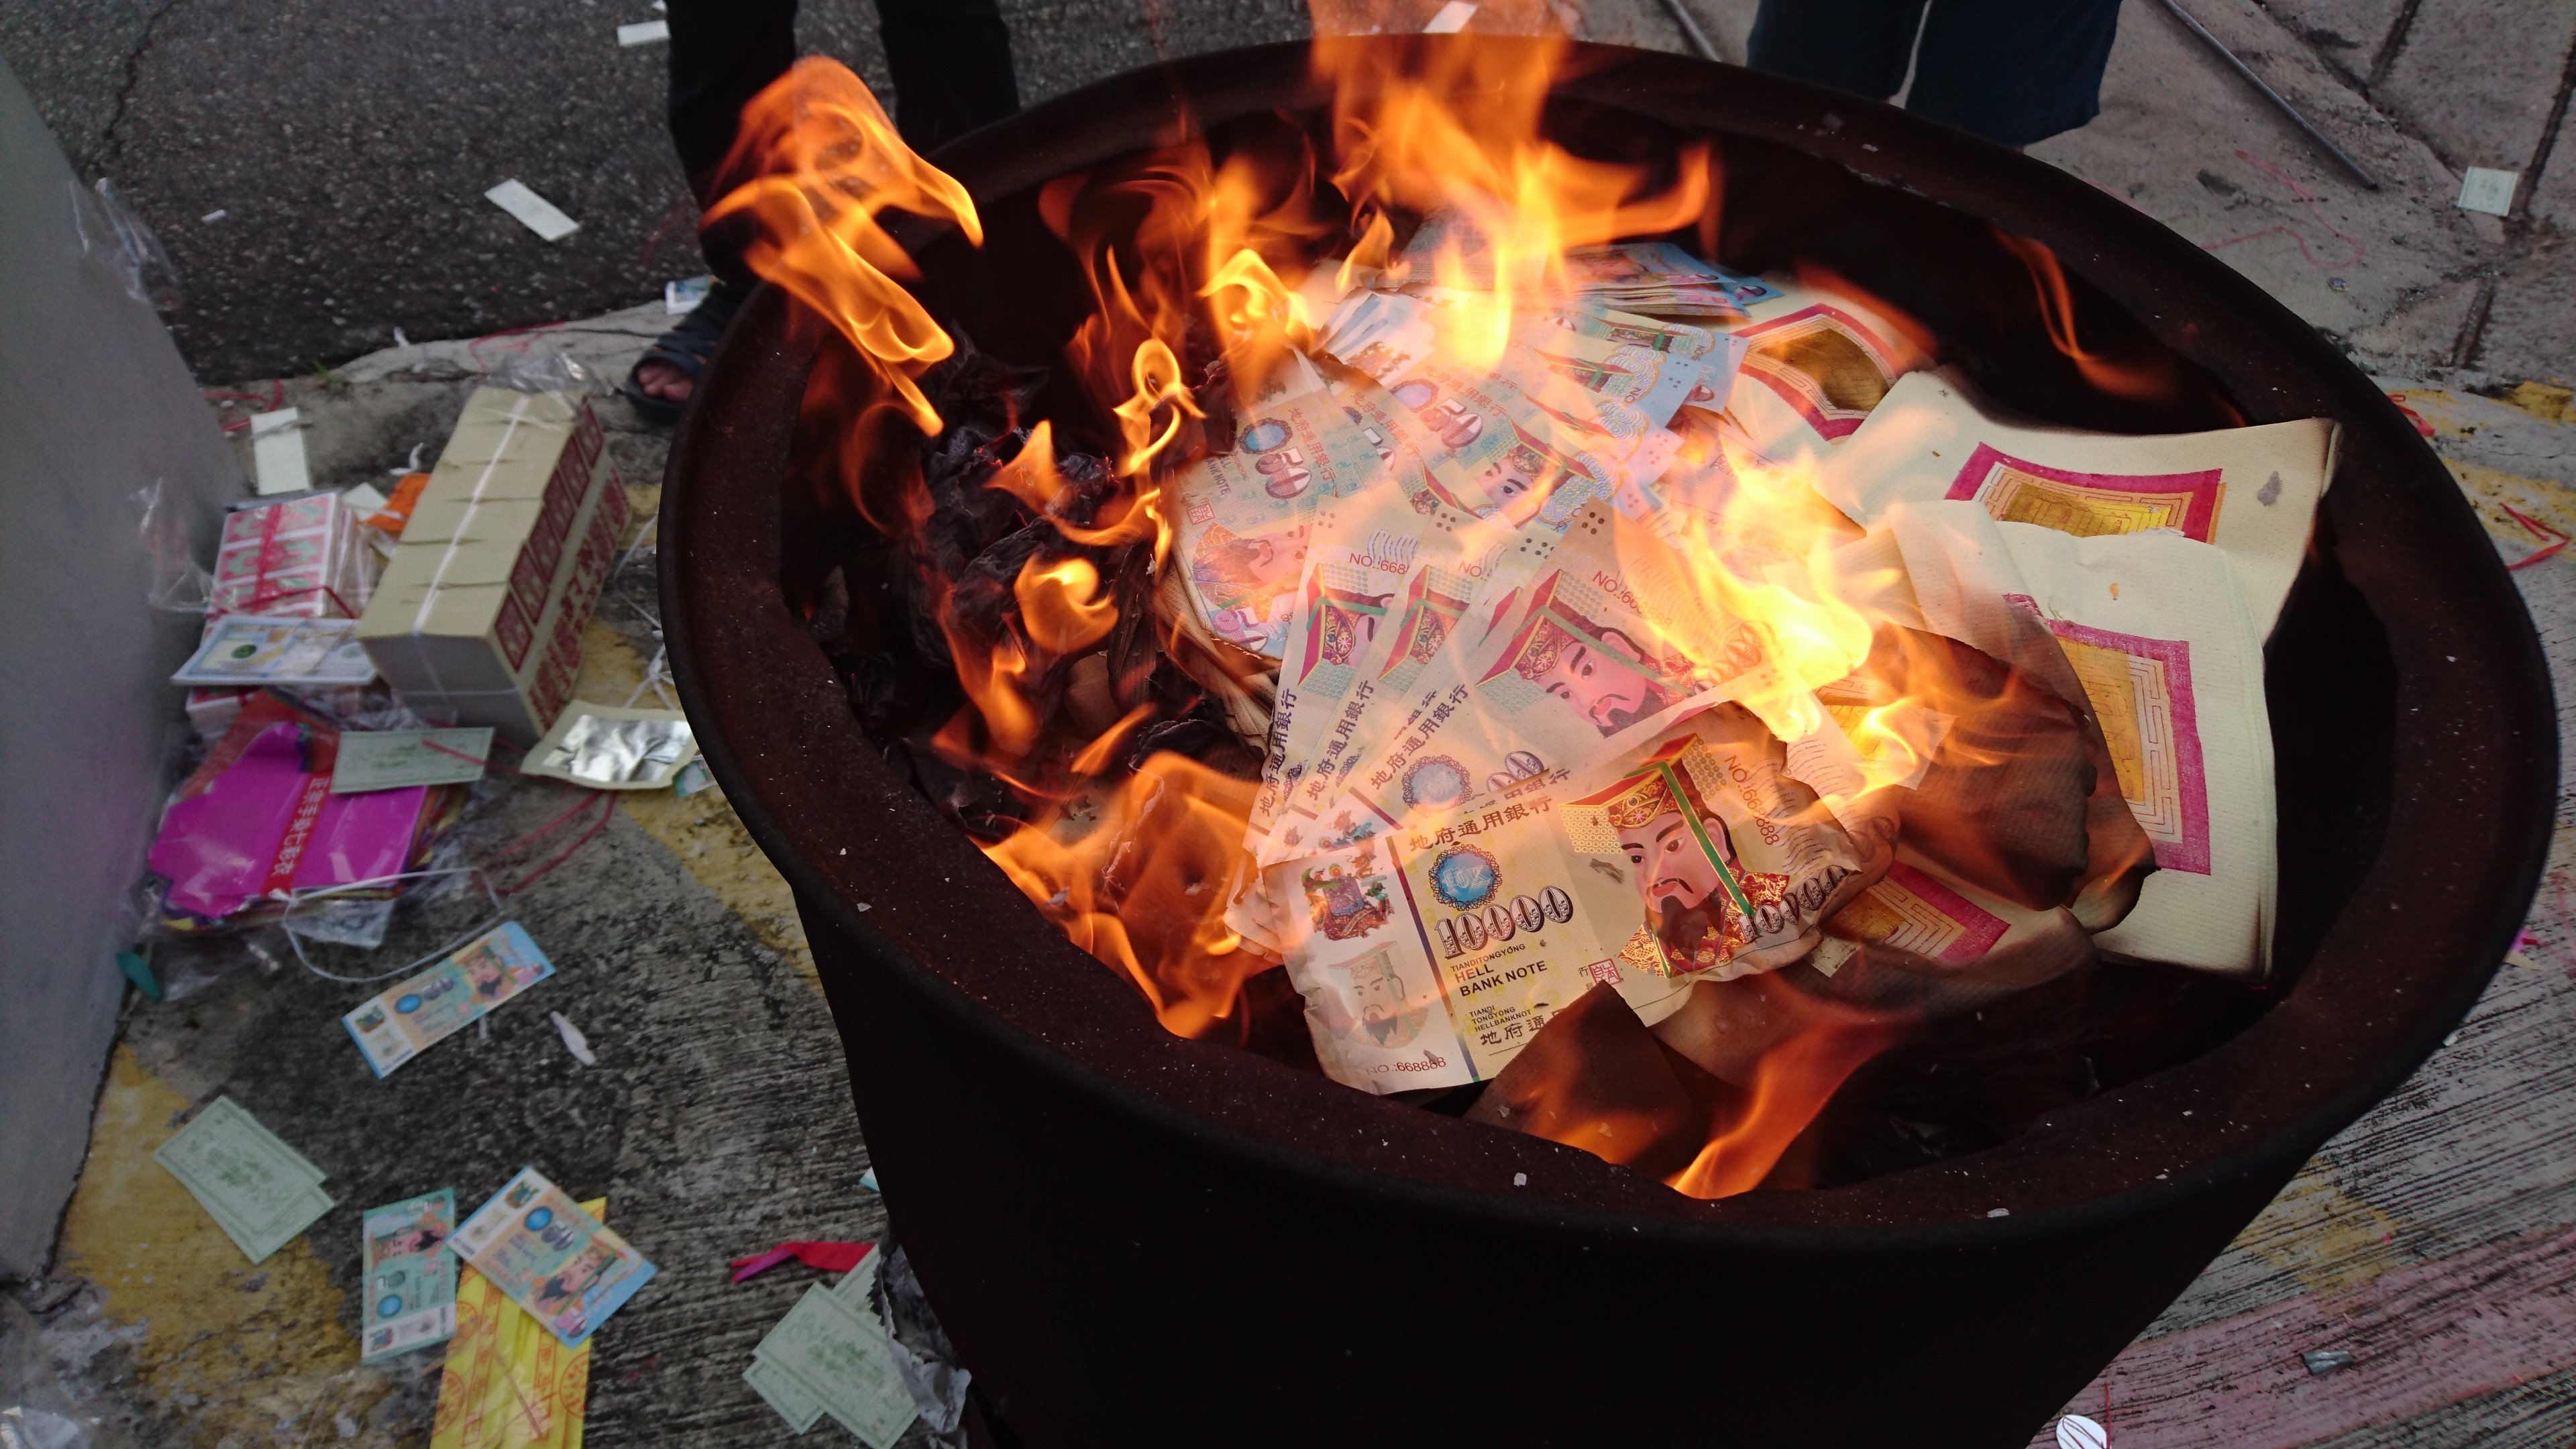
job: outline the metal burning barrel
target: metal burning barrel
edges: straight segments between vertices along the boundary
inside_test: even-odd
[[[674,450],[663,505],[663,611],[679,686],[717,780],[797,893],[896,1229],[974,1378],[995,1437],[1026,1445],[1461,1444],[2019,1445],[2161,1311],[2324,1143],[2412,1073],[2475,1001],[2521,924],[2543,861],[2557,776],[2552,695],[2532,624],[2439,460],[2369,380],[2307,326],[2221,262],[2075,177],[1895,111],[1803,85],[1677,57],[1583,47],[1557,87],[1563,126],[1590,146],[1643,155],[1683,137],[1716,137],[1725,170],[1720,261],[1747,269],[1813,261],[1922,318],[1987,394],[2050,421],[2133,433],[2323,416],[2343,424],[2342,457],[2302,574],[2266,652],[2280,819],[2274,989],[2138,1073],[1981,1152],[1835,1187],[1699,1201],[1576,1150],[1356,1092],[1235,1046],[1168,1035],[1130,985],[1077,949],[879,754],[794,601],[848,505],[791,482],[790,458],[836,420],[806,415],[808,374],[830,335],[765,286],[738,321]],[[1311,113],[1327,102],[1300,45],[1213,54],[1093,86],[966,139],[937,159],[973,193],[991,235],[983,248],[922,236],[919,297],[990,350],[1044,361],[1079,312],[1036,210],[1044,181],[1188,131]],[[2063,261],[2088,337],[2169,362],[2186,384],[2153,400],[2102,394],[2049,338],[2024,268],[1996,232],[2043,241]],[[854,608],[888,580],[849,579]]]

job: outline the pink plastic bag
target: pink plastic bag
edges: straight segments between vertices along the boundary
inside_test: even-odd
[[[429,789],[424,787],[342,795],[331,795],[329,764],[308,759],[306,727],[290,720],[267,724],[201,790],[173,802],[147,858],[152,871],[170,881],[164,910],[211,921],[229,917],[257,898],[284,899],[290,892],[374,880],[400,873],[406,868]]]

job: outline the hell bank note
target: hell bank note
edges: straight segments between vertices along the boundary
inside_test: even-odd
[[[456,1253],[569,1347],[579,1347],[600,1324],[658,1272],[653,1264],[533,1168],[526,1168],[461,1226],[451,1242]]]
[[[508,922],[473,940],[428,970],[395,985],[343,1017],[344,1024],[379,1079],[434,1044],[484,1016],[500,1004],[555,973],[553,967],[520,924]]]

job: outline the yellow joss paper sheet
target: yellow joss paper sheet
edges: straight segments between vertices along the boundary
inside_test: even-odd
[[[448,1344],[430,1449],[581,1449],[591,1351],[587,1342],[578,1350],[568,1349],[547,1328],[502,1294],[488,1279],[468,1265],[460,1268],[456,1297],[456,1332]],[[604,1219],[606,1198],[583,1201],[582,1209]]]

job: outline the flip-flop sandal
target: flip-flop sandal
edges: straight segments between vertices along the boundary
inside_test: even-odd
[[[744,289],[721,281],[670,331],[656,340],[641,356],[620,389],[646,419],[657,424],[674,424],[688,404],[650,395],[641,385],[640,372],[644,364],[657,361],[678,370],[692,382],[692,399],[715,350],[745,297]]]

